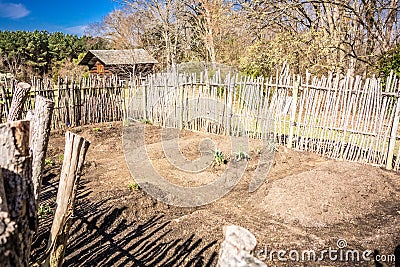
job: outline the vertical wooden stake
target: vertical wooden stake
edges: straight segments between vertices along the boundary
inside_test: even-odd
[[[62,266],[63,261],[72,220],[74,205],[81,171],[83,167],[86,153],[91,143],[82,137],[70,132],[66,132],[66,141],[63,165],[60,177],[59,187],[56,200],[57,206],[48,244],[48,250],[50,250],[50,254],[45,263],[45,266]]]
[[[234,97],[233,93],[235,89],[235,79],[233,76],[230,80],[230,84],[227,85],[228,95],[227,94],[228,99],[227,103],[227,107],[226,111],[227,111],[226,123],[227,123],[226,130],[228,135],[230,135],[233,133],[232,128],[233,107],[233,97]]]
[[[394,118],[392,124],[390,137],[388,147],[388,151],[386,165],[386,169],[390,170],[393,169],[393,163],[392,165],[394,155],[394,151],[396,142],[397,134],[399,126],[400,112],[400,97],[398,96],[396,100]]]
[[[145,83],[143,86],[143,110],[144,108],[143,112],[144,110],[143,117],[144,115],[144,120],[147,120],[147,86]]]
[[[29,94],[30,90],[30,85],[26,83],[18,83],[13,93],[13,97],[8,115],[7,120],[8,121],[15,121],[20,119],[22,114],[23,108],[25,101]]]
[[[0,211],[0,225],[2,230],[0,233],[0,266],[28,266],[32,236],[37,227],[37,212],[36,203],[34,199],[33,188],[31,177],[31,159],[29,155],[29,121],[15,121],[0,125]]]
[[[293,87],[292,101],[291,105],[290,124],[289,134],[288,139],[287,146],[288,148],[292,148],[293,139],[295,124],[295,120],[297,108],[298,94],[299,86],[299,82],[297,81],[295,81]]]
[[[55,103],[43,97],[38,95],[35,100],[35,105],[34,116],[31,121],[31,139],[32,163],[32,179],[34,187],[34,191],[36,203],[38,206],[40,194],[42,182],[42,173],[46,156],[47,148],[50,135],[51,120],[54,107]]]
[[[224,226],[224,240],[221,245],[219,256],[217,264],[218,267],[237,267],[241,266],[254,267],[266,267],[266,265],[258,259],[252,255],[257,243],[256,239],[252,233],[246,229],[239,226],[233,225],[228,226]]]

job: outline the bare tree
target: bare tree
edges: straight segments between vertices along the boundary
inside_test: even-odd
[[[20,73],[22,69],[22,65],[21,56],[20,54],[16,53],[12,55],[8,55],[8,54],[4,52],[0,52],[0,69],[2,69],[6,72],[12,73],[13,77],[17,77],[19,73]]]
[[[322,37],[330,40],[331,57],[329,59],[329,64],[350,66],[354,69],[364,65],[362,69],[365,73],[369,67],[374,66],[377,57],[397,45],[399,40],[399,25],[398,21],[399,9],[399,0],[379,0],[355,1],[345,0],[327,1],[323,0],[307,1],[259,1],[255,0],[243,5],[253,17],[253,29],[262,30],[269,33],[277,33],[290,32],[298,35],[310,31],[323,33]]]

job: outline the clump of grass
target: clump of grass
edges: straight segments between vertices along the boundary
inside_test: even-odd
[[[148,125],[152,125],[152,122],[148,119],[141,119],[140,122]]]
[[[44,165],[45,164],[47,166],[53,166],[54,164],[54,162],[50,159],[45,159]]]
[[[138,190],[140,189],[140,185],[139,187],[138,183],[134,182],[128,184],[128,189],[133,190]]]
[[[246,160],[250,160],[250,155],[247,153],[241,150],[239,151],[234,153],[235,157],[236,162],[237,161]]]
[[[102,131],[100,128],[96,127],[92,129],[94,130],[93,131],[96,133],[98,133]]]
[[[224,163],[225,157],[223,153],[223,152],[218,149],[214,151],[214,163],[217,165],[222,165],[220,164]]]
[[[254,149],[254,153],[260,155],[262,152],[262,147],[263,146],[259,145]]]
[[[38,214],[38,218],[40,219],[45,218],[53,213],[53,209],[51,208],[49,204],[41,204],[39,207],[37,214]]]
[[[277,149],[276,144],[272,141],[268,141],[267,147],[268,151],[273,152],[277,152]]]

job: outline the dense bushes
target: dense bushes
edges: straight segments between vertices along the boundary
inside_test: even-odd
[[[106,47],[106,43],[102,39],[84,36],[79,38],[77,35],[64,34],[60,32],[50,33],[46,31],[36,31],[32,32],[24,31],[0,31],[0,72],[9,73],[18,78],[27,78],[32,75],[43,76],[57,73],[64,67],[66,63],[71,62],[75,59],[82,53],[90,49],[101,49]]]

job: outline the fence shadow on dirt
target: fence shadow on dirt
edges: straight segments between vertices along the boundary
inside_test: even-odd
[[[64,262],[65,266],[208,266],[215,265],[217,260],[217,253],[215,248],[217,240],[206,244],[202,239],[192,235],[188,237],[172,239],[167,237],[172,228],[168,227],[171,221],[160,215],[154,216],[146,220],[129,222],[125,217],[124,213],[129,212],[126,206],[110,208],[110,198],[95,202],[88,200],[87,196],[92,192],[83,179],[80,183],[74,217],[73,225],[72,225]],[[39,232],[34,236],[32,247],[31,262],[34,262],[45,252],[53,218],[52,215],[40,220]],[[41,203],[49,203],[54,207],[58,184],[51,173],[44,176]]]

